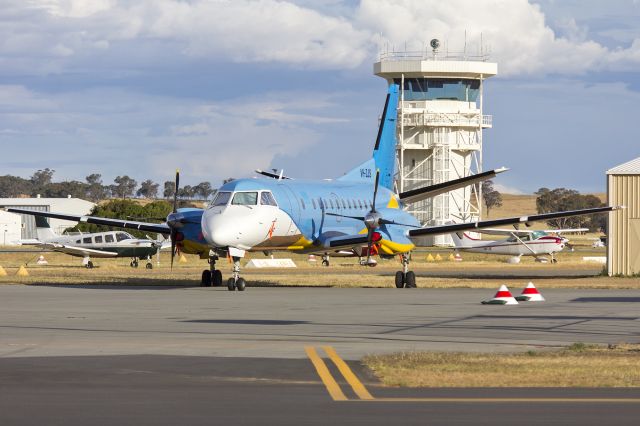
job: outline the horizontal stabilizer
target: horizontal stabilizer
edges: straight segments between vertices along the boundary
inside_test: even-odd
[[[280,180],[281,179],[293,179],[291,178],[283,175],[282,172],[279,174],[269,172],[258,169],[256,169],[255,172],[261,175],[272,178]]]
[[[35,211],[26,209],[6,208],[5,210],[9,212],[44,217],[60,219],[64,220],[116,227],[130,229],[166,234],[170,234],[170,229],[168,225],[164,224],[157,224],[116,219],[87,216],[73,215],[60,213],[40,211]]]
[[[441,225],[442,226],[432,226],[408,231],[410,237],[429,235],[436,235],[469,230],[474,230],[482,228],[490,228],[496,226],[501,226],[519,224],[523,224],[527,225],[531,222],[551,220],[556,218],[576,216],[590,214],[602,213],[624,208],[620,206],[608,206],[602,207],[569,211],[540,214],[528,216],[507,218],[483,221]]]
[[[493,178],[498,174],[509,170],[505,167],[501,168],[445,182],[403,192],[399,194],[399,199],[405,203],[412,203],[436,196],[444,193],[471,185]]]

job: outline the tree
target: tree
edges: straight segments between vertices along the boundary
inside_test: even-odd
[[[46,188],[52,181],[53,175],[56,171],[45,167],[45,169],[39,169],[31,176],[30,180],[33,186],[33,193],[42,193]]]
[[[537,195],[536,202],[538,213],[547,213],[557,211],[565,211],[597,207],[604,205],[599,198],[593,195],[581,195],[578,191],[565,188],[558,188],[551,190],[547,188],[541,188],[534,193]],[[547,224],[556,228],[572,228],[587,227],[595,231],[602,226],[602,218],[591,216],[573,216],[575,217],[559,218],[547,221]]]
[[[163,195],[165,199],[168,199],[173,198],[175,191],[176,186],[174,181],[166,181],[164,182],[164,186]]]
[[[70,196],[76,198],[83,198],[87,191],[87,184],[77,181],[64,181],[60,182],[56,182],[50,183],[46,186],[42,192],[43,197],[58,198],[62,198]]]
[[[107,189],[103,185],[101,177],[101,174],[94,173],[90,175],[85,178],[87,184],[86,189],[86,196],[90,201],[96,202],[106,198],[107,194]]]
[[[482,195],[483,199],[486,209],[487,217],[492,208],[502,206],[502,198],[501,193],[493,188],[493,184],[492,180],[487,180],[482,183]]]
[[[214,192],[213,188],[209,182],[201,182],[193,188],[196,195],[200,197],[201,200],[207,200]]]
[[[111,185],[112,194],[124,200],[126,197],[130,197],[132,196],[137,185],[137,181],[133,179],[126,175],[122,176],[117,176],[114,180],[115,185]]]
[[[31,194],[32,192],[33,185],[31,181],[17,176],[6,175],[4,176],[0,176],[0,198],[11,198],[26,194]]]
[[[137,196],[141,196],[145,198],[156,198],[158,193],[159,184],[153,182],[153,181],[149,179],[142,182],[140,187],[136,193]]]

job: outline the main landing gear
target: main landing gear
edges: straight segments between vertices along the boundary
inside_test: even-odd
[[[139,258],[135,257],[133,257],[130,263],[130,267],[134,268],[138,268],[139,266]],[[147,261],[145,267],[147,269],[153,269],[153,265],[150,256],[147,256],[146,261]]]
[[[325,254],[322,255],[322,265],[326,267],[330,266],[330,262],[329,255],[325,253]]]
[[[403,270],[401,271],[397,271],[395,275],[395,286],[398,288],[416,288],[416,282],[415,275],[413,271],[409,271],[409,255],[410,254],[406,253],[401,254],[401,259]]]
[[[233,270],[232,277],[227,280],[227,286],[229,291],[233,291],[237,289],[239,291],[244,291],[246,286],[246,281],[239,276],[240,270],[240,257],[232,256],[233,264]]]
[[[201,286],[205,287],[209,287],[213,286],[217,287],[222,285],[222,275],[221,271],[215,268],[216,261],[219,259],[217,255],[211,253],[208,260],[209,265],[209,269],[203,271],[202,273]]]

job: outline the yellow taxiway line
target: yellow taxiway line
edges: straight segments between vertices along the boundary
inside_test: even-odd
[[[577,397],[571,398],[561,397],[555,398],[547,397],[543,398],[509,397],[422,397],[390,397],[376,398],[371,394],[344,361],[331,346],[322,346],[324,350],[356,394],[359,399],[348,399],[332,375],[327,366],[314,347],[306,345],[305,350],[333,401],[370,402],[419,402],[442,403],[576,403],[580,404],[587,403],[640,403],[640,398],[581,398]]]

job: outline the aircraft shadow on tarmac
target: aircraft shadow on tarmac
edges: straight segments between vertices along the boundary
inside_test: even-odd
[[[571,302],[580,302],[584,303],[599,302],[614,302],[631,303],[636,302],[634,303],[640,302],[640,297],[579,297],[581,298],[572,299]]]
[[[82,284],[34,283],[28,284],[34,286],[85,289],[98,289],[143,290],[161,290],[200,287],[200,283],[197,280],[191,279],[151,278],[129,277],[115,279],[98,284]],[[331,285],[299,285],[283,284],[275,281],[257,280],[252,280],[248,287],[277,288],[329,288],[334,287]],[[226,285],[217,288],[227,290]]]
[[[213,319],[209,320],[185,320],[180,322],[193,323],[199,323],[222,324],[228,324],[251,325],[297,325],[310,324],[310,321],[288,320],[253,320],[245,319]]]

